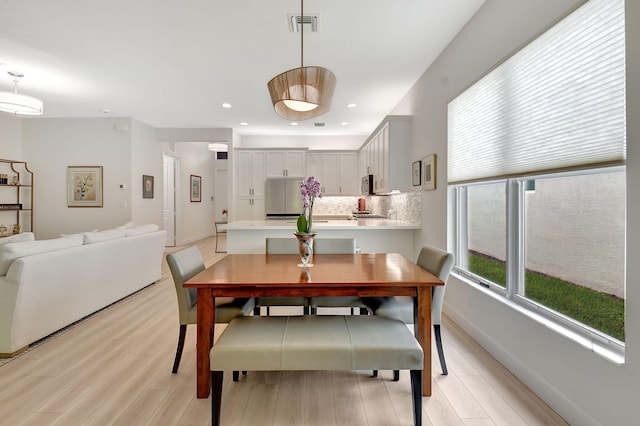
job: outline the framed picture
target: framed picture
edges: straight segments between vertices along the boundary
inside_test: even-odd
[[[67,189],[68,207],[103,207],[103,166],[68,166],[67,177]]]
[[[142,198],[145,199],[150,199],[154,198],[154,176],[144,175],[142,177]]]
[[[193,202],[201,202],[201,176],[191,175],[190,178],[190,201]]]
[[[423,180],[422,187],[423,190],[436,190],[436,154],[431,155],[427,156],[422,159]]]
[[[421,161],[419,160],[412,163],[412,185],[415,186],[420,186],[421,184]]]

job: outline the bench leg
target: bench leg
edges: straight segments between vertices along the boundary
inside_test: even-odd
[[[412,393],[414,413],[414,425],[422,425],[422,370],[410,370],[411,382]]]
[[[399,370],[393,370],[393,381],[399,381],[400,376],[399,375]],[[373,370],[372,378],[373,377],[378,377],[378,370]]]
[[[172,372],[174,374],[176,374],[178,370],[184,346],[187,326],[187,324],[180,324],[178,344],[175,357]]]
[[[211,412],[212,426],[220,426],[221,401],[222,393],[222,388],[224,372],[222,371],[211,371]]]

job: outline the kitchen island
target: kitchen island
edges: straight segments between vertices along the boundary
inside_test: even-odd
[[[420,229],[420,225],[396,220],[382,219],[355,219],[351,220],[313,220],[313,231],[317,233],[316,238],[355,238],[357,246],[362,253],[399,253],[411,260],[415,260],[415,232]],[[270,237],[279,237],[296,238],[292,235],[296,232],[296,219],[280,220],[236,221],[227,224],[227,253],[265,253],[265,238]]]

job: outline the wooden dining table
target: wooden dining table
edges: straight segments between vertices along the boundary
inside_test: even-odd
[[[415,315],[414,332],[424,352],[423,396],[431,396],[431,291],[433,286],[445,285],[442,281],[398,253],[377,253],[373,254],[314,254],[312,268],[297,267],[300,262],[299,255],[255,254],[229,254],[187,281],[183,286],[197,289],[197,398],[207,398],[210,392],[210,377],[209,354],[214,343],[215,297],[301,297],[324,296],[414,296]]]

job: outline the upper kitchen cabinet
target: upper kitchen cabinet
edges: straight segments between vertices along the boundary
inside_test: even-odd
[[[266,152],[262,151],[242,150],[235,151],[236,163],[236,168],[237,190],[236,204],[237,210],[234,216],[235,220],[253,220],[264,219],[265,215],[265,202],[264,197],[265,191],[266,169]]]
[[[411,175],[410,170],[411,164],[410,153],[411,131],[411,116],[387,116],[385,119],[365,142],[360,152],[362,175],[372,174],[374,178],[374,192],[379,194],[388,193],[394,190],[407,191],[411,190]]]
[[[266,152],[262,151],[239,150],[235,152],[237,159],[237,174],[238,190],[237,195],[241,197],[244,196],[260,196],[264,197],[265,181],[266,176],[265,172],[266,158]]]
[[[321,190],[324,195],[359,195],[360,191],[359,187],[358,164],[358,156],[357,152],[346,152],[337,151],[333,152],[307,152],[307,174],[316,178],[321,183]]]
[[[306,150],[270,150],[266,152],[266,177],[281,177],[285,176],[292,177],[298,177],[305,178]]]

